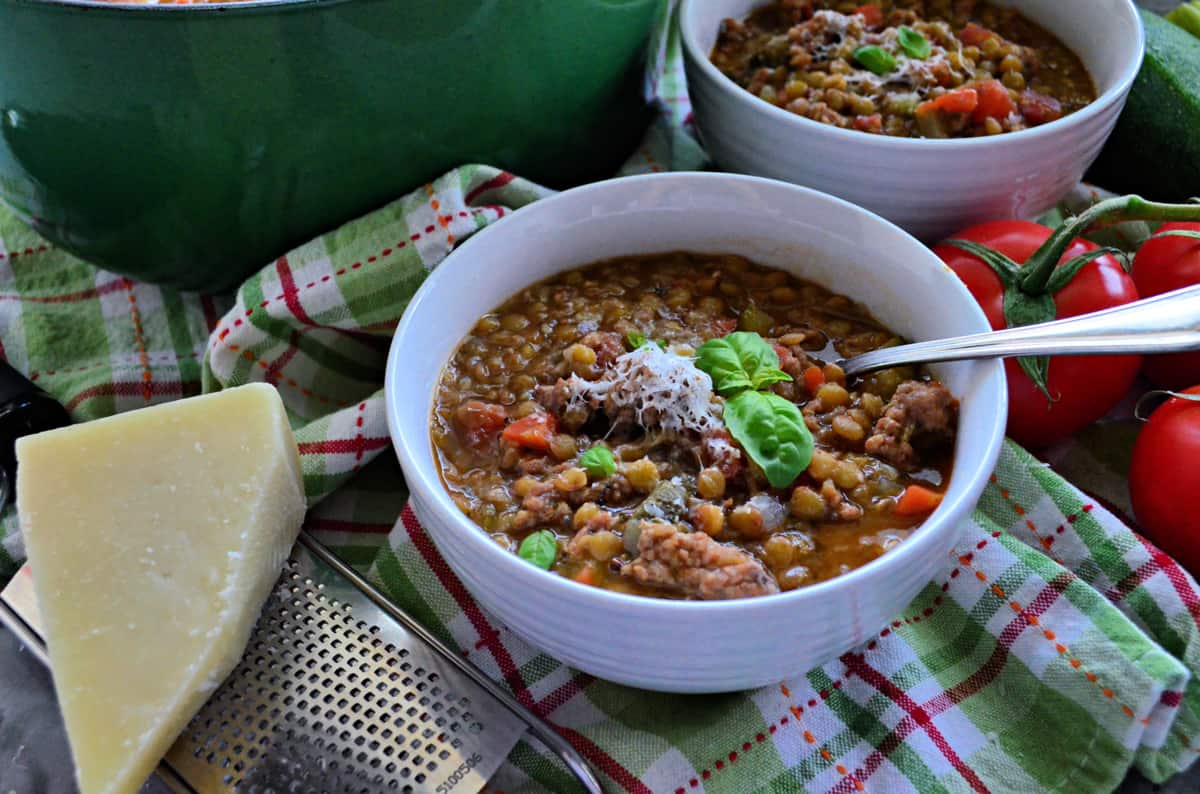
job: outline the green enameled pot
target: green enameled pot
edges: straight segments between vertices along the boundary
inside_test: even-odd
[[[297,0],[178,6],[0,0],[0,196],[41,234],[92,263],[141,279],[205,292],[226,289],[293,245],[381,205],[455,165],[483,161],[558,188],[610,174],[632,150],[648,118],[642,95],[642,67],[649,28],[662,0]]]

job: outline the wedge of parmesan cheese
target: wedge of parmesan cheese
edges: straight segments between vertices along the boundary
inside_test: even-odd
[[[305,510],[298,452],[279,396],[271,386],[256,384],[161,405],[19,439],[18,507],[57,690],[82,794],[123,794],[136,792],[192,717],[240,659],[258,615],[297,536]]]

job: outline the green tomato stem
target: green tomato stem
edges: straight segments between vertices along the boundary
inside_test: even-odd
[[[1108,224],[1137,220],[1150,221],[1200,221],[1200,203],[1172,204],[1147,201],[1139,196],[1132,195],[1109,199],[1099,202],[1078,215],[1068,219],[1055,230],[1042,246],[1029,257],[1018,284],[1023,292],[1033,295],[1043,294],[1059,261],[1073,241],[1093,226],[1102,221]]]

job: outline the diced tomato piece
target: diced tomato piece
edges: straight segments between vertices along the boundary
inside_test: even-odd
[[[871,5],[864,5],[855,9],[853,13],[863,17],[865,26],[872,28],[881,26],[884,19],[883,10],[879,6]]]
[[[986,28],[971,22],[966,25],[964,29],[960,32],[958,37],[965,45],[972,46],[977,46],[987,39],[993,37],[998,37],[998,34]]]
[[[932,110],[939,110],[943,113],[972,113],[979,105],[979,93],[973,89],[959,89],[955,91],[948,91],[940,97],[918,104],[916,113],[928,113]]]
[[[518,420],[508,425],[503,431],[502,436],[504,440],[519,446],[542,451],[549,451],[552,440],[557,430],[557,421],[553,415],[546,413],[535,413]]]
[[[882,118],[880,113],[867,116],[856,116],[853,121],[853,125],[855,129],[865,132],[874,133],[882,133]]]
[[[822,369],[816,366],[811,366],[806,368],[803,374],[803,378],[806,389],[810,395],[814,395],[821,385],[825,383],[826,379]]]
[[[942,494],[919,485],[912,485],[907,487],[898,499],[893,509],[894,514],[904,516],[912,516],[923,515],[933,512],[940,504],[943,498]]]
[[[965,88],[947,92],[932,101],[933,109],[950,113],[972,113],[979,104],[979,96],[976,90],[972,88]]]
[[[977,124],[981,124],[988,118],[1005,119],[1017,109],[1007,88],[999,80],[987,80],[976,85],[976,90],[978,94],[978,104],[973,113],[972,119]]]
[[[1021,115],[1032,125],[1039,125],[1054,121],[1062,117],[1062,110],[1061,103],[1055,98],[1031,90],[1027,90],[1022,93],[1020,103]]]
[[[454,415],[468,446],[479,447],[492,440],[504,426],[507,420],[507,412],[503,406],[478,400],[468,400],[459,406]]]

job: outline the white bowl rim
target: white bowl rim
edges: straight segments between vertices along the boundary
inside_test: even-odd
[[[853,587],[882,567],[899,566],[921,549],[916,536],[852,571],[791,591],[752,597],[722,600],[683,600],[628,594],[586,585],[533,566],[491,541],[485,532],[455,506],[435,469],[426,473],[418,463],[412,440],[401,432],[393,405],[402,355],[400,343],[414,325],[418,310],[442,281],[452,281],[455,274],[445,267],[451,256],[469,262],[472,250],[484,246],[497,229],[512,228],[512,218],[477,231],[432,271],[410,301],[394,333],[385,370],[385,408],[392,444],[406,476],[410,497],[416,495],[433,510],[449,516],[454,528],[480,548],[490,564],[519,576],[542,576],[547,587],[616,607],[646,611],[685,613],[700,610],[716,613],[743,612],[748,609],[769,609],[786,604],[798,607],[829,592]],[[891,222],[855,204],[816,190],[769,178],[720,172],[662,172],[629,176],[586,184],[539,200],[514,212],[514,217],[561,202],[579,200],[580,195],[617,189],[645,182],[652,184],[668,181],[734,182],[782,188],[827,202],[898,232],[927,252],[932,261],[952,275],[931,250]],[[957,478],[986,478],[1004,440],[1007,416],[1007,394],[1002,363],[998,360],[983,360],[970,363],[983,372],[982,383],[995,385],[995,415],[987,430],[986,454],[979,459],[990,464],[986,471],[977,463],[972,471],[951,474],[952,488]],[[963,284],[955,277],[947,280],[947,288],[957,290],[967,311],[973,313],[981,331],[991,330],[985,315]],[[944,500],[930,517],[961,512],[968,516],[975,504],[964,504],[972,488],[967,487],[950,499]],[[419,439],[433,450],[427,427]],[[408,479],[408,472],[416,473],[415,482]],[[425,414],[433,409],[427,404]]]
[[[848,144],[870,141],[875,146],[901,153],[924,147],[953,148],[957,147],[972,148],[1016,146],[1027,140],[1063,133],[1070,127],[1082,126],[1120,100],[1129,91],[1141,68],[1145,52],[1145,32],[1141,17],[1133,0],[1119,0],[1136,27],[1138,38],[1135,55],[1124,67],[1118,79],[1094,101],[1079,111],[1049,123],[1000,135],[965,138],[919,138],[872,134],[825,124],[790,112],[752,95],[719,70],[701,50],[699,45],[689,33],[690,26],[684,23],[693,9],[714,0],[682,0],[678,18],[685,59],[694,63],[727,95],[736,96],[739,101],[752,100],[751,108],[783,123],[797,125],[799,129],[814,132],[821,130],[836,139],[841,138]],[[755,6],[764,4],[770,0],[760,0]]]

